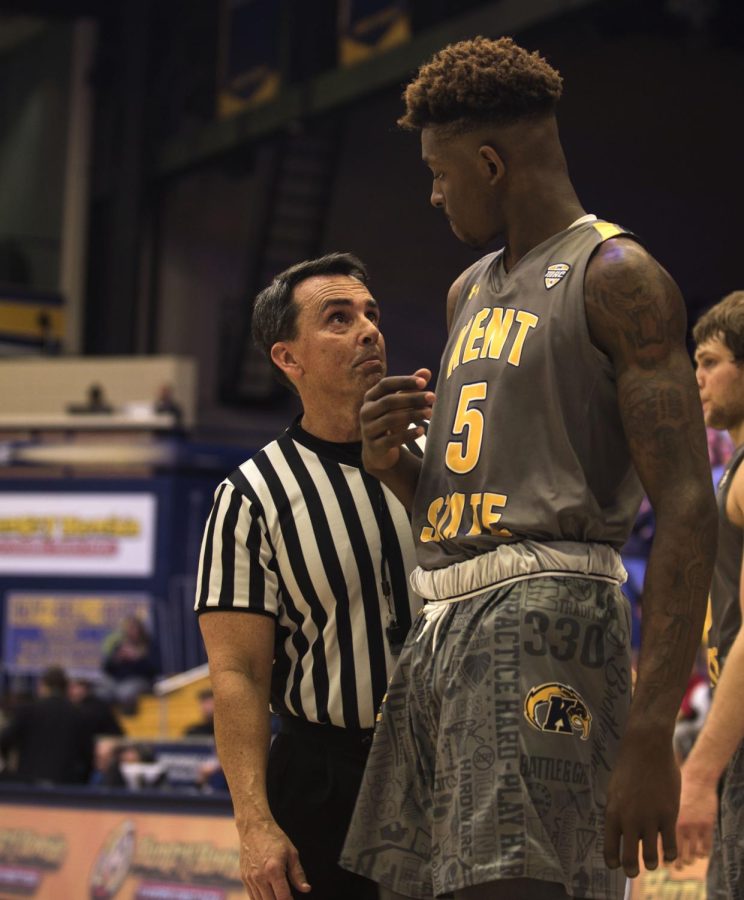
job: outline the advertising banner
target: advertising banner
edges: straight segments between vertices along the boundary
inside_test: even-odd
[[[20,896],[43,900],[74,898],[81,900],[231,900],[246,897],[239,876],[239,845],[232,817],[95,810],[4,804],[0,805],[0,897]],[[629,900],[705,900],[705,859],[680,869],[664,867],[652,872],[644,871],[629,883]]]
[[[339,57],[341,66],[345,67],[354,65],[409,40],[411,32],[408,0],[341,0],[340,9],[339,38]]]
[[[706,900],[705,880],[707,867],[707,859],[699,859],[690,865],[677,868],[673,866],[663,866],[653,871],[646,870],[641,863],[641,871],[638,877],[630,881],[629,900]]]
[[[144,593],[104,594],[25,592],[9,592],[6,596],[3,627],[4,643],[2,660],[4,670],[11,674],[37,674],[50,665],[60,665],[73,677],[95,677],[100,671],[104,641],[128,617],[134,615],[141,619],[152,633],[152,602],[150,596]]]
[[[237,834],[232,817],[70,809],[19,805],[1,805],[0,810],[0,896],[20,896],[43,900],[74,898],[78,900],[209,900],[231,900],[246,897],[239,875],[239,848]]]
[[[8,347],[17,351],[54,353],[59,351],[63,340],[65,325],[65,306],[63,297],[55,293],[31,291],[19,287],[11,293],[0,293],[0,348]]]
[[[219,87],[217,102],[218,118],[224,118],[258,105],[276,97],[280,87],[280,4],[273,0],[223,0],[221,25]]]
[[[151,493],[22,493],[6,492],[0,494],[0,573],[22,576],[104,576],[149,577],[153,574],[157,499]]]

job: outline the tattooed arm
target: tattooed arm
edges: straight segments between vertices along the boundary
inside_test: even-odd
[[[658,833],[662,835],[665,859],[677,857],[674,833],[679,797],[679,775],[671,747],[674,724],[700,640],[715,551],[717,523],[701,408],[692,368],[684,343],[686,320],[682,296],[671,278],[637,243],[625,237],[604,242],[588,266],[585,281],[585,303],[590,330],[595,344],[609,356],[615,368],[620,409],[632,459],[656,514],[656,529],[642,596],[642,636],[637,680],[625,735],[610,781],[606,821],[605,856],[609,867],[623,866],[629,877],[638,873],[638,843],[642,842],[644,860],[648,868],[656,868]]]

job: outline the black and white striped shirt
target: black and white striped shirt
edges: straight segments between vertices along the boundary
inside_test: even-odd
[[[199,615],[219,609],[269,615],[276,619],[275,656],[272,678],[271,701],[273,710],[316,722],[350,728],[371,728],[395,662],[385,630],[394,618],[407,631],[422,601],[409,588],[408,576],[415,564],[415,552],[408,513],[391,493],[361,468],[361,443],[332,443],[316,438],[302,429],[298,421],[231,474],[218,488],[202,542],[195,609]],[[392,591],[389,600],[383,591],[383,566]],[[385,546],[384,567],[381,562],[382,539]]]

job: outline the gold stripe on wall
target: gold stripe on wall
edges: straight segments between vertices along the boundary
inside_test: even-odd
[[[48,336],[62,340],[64,333],[65,313],[62,307],[53,307],[43,304],[7,302],[0,300],[0,333],[21,337],[40,338],[44,335],[39,324],[39,316],[44,313],[49,319],[49,327]]]

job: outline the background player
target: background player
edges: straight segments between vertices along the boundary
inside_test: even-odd
[[[708,635],[709,671],[715,689],[709,714],[682,769],[682,788],[677,832],[682,860],[712,853],[707,876],[707,897],[712,900],[744,897],[744,709],[741,702],[741,686],[744,681],[744,633],[741,629],[744,598],[744,574],[742,548],[744,540],[744,420],[744,291],[733,292],[703,315],[692,331],[696,346],[697,379],[706,425],[729,432],[735,448],[718,486],[719,542],[710,595],[712,622]]]

